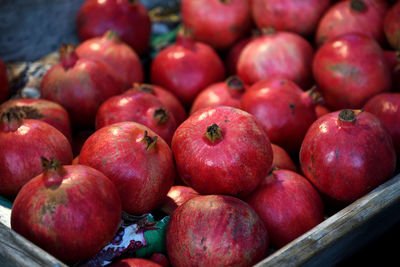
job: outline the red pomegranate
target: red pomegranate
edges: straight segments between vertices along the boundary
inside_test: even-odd
[[[277,248],[282,247],[306,232],[324,220],[323,204],[320,196],[316,189],[312,186],[306,178],[290,170],[274,170],[265,180],[246,200],[252,207],[264,222],[269,234],[271,245]]]
[[[364,106],[364,110],[373,114],[380,119],[380,120],[390,132],[397,154],[400,155],[400,93],[383,93],[375,96],[370,99]]]
[[[220,50],[226,49],[235,43],[239,39],[245,35],[250,29],[251,23],[250,0],[208,0],[202,1],[182,0],[181,7],[182,22],[185,27],[193,30],[194,38],[199,41],[209,44],[214,48]]]
[[[0,103],[1,103],[6,100],[9,96],[10,92],[7,74],[6,68],[4,63],[0,58]]]
[[[162,267],[162,265],[150,260],[138,258],[125,258],[127,259],[123,259],[111,264],[110,267]]]
[[[296,34],[288,32],[275,32],[273,29],[265,32],[262,36],[255,38],[248,44],[245,47],[240,55],[237,65],[237,70],[238,74],[246,84],[253,84],[260,80],[270,78],[283,78],[291,80],[298,84],[301,88],[306,88],[312,84],[312,78],[311,67],[313,55],[313,49],[309,43],[303,38]]]
[[[224,59],[224,64],[228,75],[236,75],[237,73],[237,63],[239,59],[240,54],[244,48],[252,39],[253,38],[249,37],[236,42],[228,51]]]
[[[61,166],[60,162],[54,159],[50,161],[42,158],[44,170],[42,174],[38,175],[25,185],[18,194],[14,202],[11,215],[11,225],[12,229],[45,250],[59,259],[69,264],[94,256],[97,252],[110,242],[118,228],[121,220],[121,203],[116,188],[109,179],[100,172],[86,166],[78,165]]]
[[[290,156],[288,154],[284,149],[277,145],[273,144],[271,144],[272,149],[273,153],[273,160],[271,169],[282,169],[291,170],[295,172],[297,172],[297,168]]]
[[[86,0],[80,9],[76,21],[77,29],[80,40],[82,41],[102,35],[109,30],[115,31],[120,35],[121,39],[135,50],[135,52],[141,55],[147,51],[149,44],[151,32],[151,22],[146,9],[139,1],[133,0]]]
[[[137,91],[129,94],[123,94],[109,98],[99,107],[96,117],[96,128],[98,129],[114,123],[126,121],[133,121],[145,125],[151,129],[169,144],[171,144],[172,137],[177,127],[176,121],[170,111],[166,109],[158,99],[157,97],[152,94],[145,92]]]
[[[381,43],[384,41],[383,23],[384,15],[388,8],[386,1],[382,0],[348,0],[344,1],[339,1],[328,9],[321,19],[317,28],[315,39],[317,45],[322,45],[327,41],[345,34],[354,33],[364,34],[372,38]]]
[[[142,83],[144,74],[142,64],[138,56],[134,50],[126,44],[120,40],[118,33],[114,31],[108,31],[101,37],[95,37],[87,40],[80,44],[76,49],[77,55],[81,58],[86,58],[101,61],[107,65],[109,65],[118,77],[125,85],[126,89],[130,88],[133,83]]]
[[[364,35],[356,34],[348,34],[326,42],[317,52],[314,58],[313,65],[313,73],[319,89],[328,107],[334,110],[346,108],[361,108],[372,96],[391,89],[392,82],[391,77],[391,71],[382,49],[374,40]]]
[[[271,27],[277,30],[294,32],[301,35],[309,36],[314,32],[320,18],[325,11],[329,7],[331,0],[304,0],[300,1],[282,0],[253,0],[251,3],[252,15],[257,27],[261,29]]]
[[[169,261],[167,257],[167,256],[163,255],[165,254],[159,253],[153,253],[151,257],[149,259],[154,262],[159,264],[163,267],[170,267]],[[139,267],[141,267],[140,265]]]
[[[170,92],[163,88],[159,86],[144,83],[140,84],[137,83],[132,86],[134,87],[124,92],[127,94],[138,91],[148,92],[156,96],[161,103],[172,113],[176,121],[177,125],[179,125],[187,118],[187,114],[183,106],[176,96]]]
[[[151,66],[151,82],[164,88],[170,91],[179,98],[184,105],[189,106],[200,91],[209,85],[224,79],[225,73],[224,67],[222,61],[216,53],[210,46],[200,42],[195,42],[190,34],[186,32],[177,36],[176,43],[162,50],[154,59]]]
[[[266,257],[268,242],[268,235],[262,221],[252,208],[246,203],[234,197],[222,195],[209,195],[196,197],[189,200],[179,207],[171,217],[167,228],[166,239],[167,252],[172,266],[180,267],[185,266],[251,266]]]
[[[167,195],[167,197],[161,208],[161,210],[170,215],[175,211],[177,207],[178,207],[184,203],[188,200],[195,197],[199,195],[199,193],[192,188],[187,186],[177,185],[173,186],[172,186]]]
[[[121,93],[125,86],[113,76],[108,70],[108,66],[99,61],[83,58],[79,58],[76,54],[73,46],[69,45],[63,45],[60,50],[61,62],[55,65],[46,73],[41,82],[40,88],[42,97],[60,104],[67,110],[70,116],[73,128],[89,128],[94,125],[96,112],[101,103],[111,96]]]
[[[222,106],[214,108],[207,108],[195,113],[179,126],[172,139],[172,150],[174,154],[178,171],[183,181],[201,194],[227,194],[239,196],[244,196],[253,191],[268,173],[271,167],[273,157],[270,142],[261,125],[252,115],[236,108]]]
[[[195,99],[191,107],[190,113],[192,114],[196,111],[202,108],[214,107],[221,106],[229,106],[237,108],[241,107],[240,106],[240,100],[247,87],[238,76],[230,76],[223,82],[216,83],[209,86],[204,89]]]
[[[43,99],[11,99],[0,105],[0,115],[5,112],[9,109],[18,107],[25,115],[26,119],[35,119],[40,120],[47,123],[51,125],[57,129],[65,135],[70,142],[72,141],[71,132],[71,128],[69,116],[68,112],[59,104],[55,102]]]
[[[166,142],[147,127],[134,122],[121,122],[104,127],[98,130],[86,140],[82,148],[79,158],[79,163],[90,166],[102,172],[113,181],[117,188],[122,202],[122,206],[123,210],[131,214],[140,215],[144,213],[149,212],[159,207],[165,199],[169,190],[173,183],[175,175],[175,171],[172,153]]]
[[[392,48],[396,50],[400,50],[400,3],[398,0],[389,10],[386,14],[384,19],[383,26],[384,32],[386,37]]]
[[[375,115],[368,112],[363,112],[345,109],[327,114],[316,121],[309,129],[302,144],[300,152],[300,163],[304,174],[322,193],[335,200],[347,203],[356,200],[390,178],[395,168],[396,160],[395,150],[389,132]]]
[[[242,97],[241,102],[241,109],[248,112],[256,117],[261,123],[271,142],[276,144],[282,147],[289,153],[293,155],[297,154],[300,148],[304,136],[309,126],[317,119],[314,107],[313,99],[309,92],[304,92],[293,82],[289,80],[275,78],[262,81],[263,87],[256,84],[253,86],[260,88],[255,90],[250,88]]]
[[[40,161],[40,157],[58,158],[63,164],[70,164],[72,161],[72,151],[71,146],[66,137],[60,131],[43,121],[31,119],[24,119],[25,114],[20,107],[15,107],[1,114],[0,123],[0,195],[9,198],[14,198],[24,184],[42,172],[42,166]]]

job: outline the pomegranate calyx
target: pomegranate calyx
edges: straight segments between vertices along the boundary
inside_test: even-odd
[[[26,118],[26,113],[19,107],[11,107],[1,114],[0,122],[1,126],[1,129],[6,132],[12,132],[17,130],[23,122],[23,119]]]
[[[120,36],[118,32],[113,30],[108,30],[104,35],[104,37],[108,40],[116,43],[120,43],[121,41]]]
[[[272,27],[269,27],[261,29],[262,36],[263,35],[272,35],[276,33],[276,29]]]
[[[221,0],[219,1],[223,4],[228,4],[232,1],[230,0]]]
[[[146,147],[147,152],[148,151],[155,147],[158,137],[159,136],[154,136],[153,138],[149,136],[147,130],[145,130],[144,133],[144,135],[141,141],[145,143]]]
[[[142,83],[143,84],[135,83],[134,84],[134,88],[138,91],[140,91],[150,93],[154,95],[155,93],[153,88],[150,84],[146,84]]]
[[[353,0],[350,2],[350,6],[352,10],[359,11],[359,12],[364,11],[367,7],[365,3],[361,0]]]
[[[62,181],[65,174],[65,170],[63,167],[61,162],[54,158],[52,158],[49,160],[46,158],[42,156],[41,159],[42,166],[43,170],[43,178],[46,186],[50,187],[52,186],[56,186],[60,185]]]
[[[177,44],[189,49],[193,47],[195,43],[194,40],[194,30],[191,28],[185,27],[183,27],[179,29],[176,39],[176,44]]]
[[[359,113],[363,112],[364,111],[362,109],[358,110],[343,109],[345,110],[341,110],[338,116],[339,120],[343,122],[355,122],[357,117]]]
[[[244,90],[244,85],[241,79],[237,76],[231,76],[227,78],[225,82],[226,82],[229,89],[236,90]]]
[[[60,55],[61,63],[65,70],[69,70],[68,69],[73,67],[79,58],[78,57],[75,51],[75,46],[72,44],[62,44],[59,51]]]
[[[213,123],[213,124],[207,127],[206,134],[205,134],[208,139],[209,140],[213,143],[217,140],[222,138],[222,135],[220,127],[215,123]]]
[[[159,108],[154,111],[153,119],[154,117],[157,121],[157,124],[165,124],[168,120],[170,116],[166,109],[162,107]]]
[[[325,104],[325,101],[323,97],[319,91],[318,90],[317,86],[314,85],[312,88],[307,91],[306,92],[306,93],[311,100],[312,101],[312,105],[317,106],[315,105],[321,104]]]

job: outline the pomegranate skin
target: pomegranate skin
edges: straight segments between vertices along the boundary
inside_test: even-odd
[[[320,118],[314,123],[310,127],[305,137],[300,150],[300,164],[305,177],[309,179],[319,191],[331,198],[343,203],[349,203],[359,198],[390,178],[395,168],[396,160],[396,156],[391,137],[388,131],[376,116],[368,112],[362,112],[357,115],[359,111],[347,110],[343,110],[330,113]],[[355,120],[351,121],[341,120],[338,114],[344,114]],[[354,115],[348,116],[349,113]]]
[[[289,154],[294,155],[298,153],[304,136],[308,128],[317,118],[312,100],[308,92],[303,92],[295,83],[285,79],[268,79],[255,84],[254,87],[260,88],[255,90],[250,88],[242,97],[241,102],[241,109],[255,116],[261,123],[271,142],[280,146],[286,150]],[[261,88],[259,84],[263,85]]]
[[[175,211],[177,207],[178,207],[184,203],[188,200],[195,197],[199,195],[199,193],[192,188],[187,186],[177,185],[173,186],[172,186],[167,195],[167,198],[163,204],[161,208],[161,210],[165,212],[170,215]]]
[[[274,33],[268,33],[254,39],[248,44],[245,47],[241,53],[237,65],[237,72],[244,82],[251,85],[260,80],[270,78],[283,78],[291,80],[304,89],[312,85],[312,75],[311,68],[314,51],[310,44],[303,38],[296,34],[288,32],[276,32]]]
[[[319,46],[331,39],[350,33],[357,33],[366,35],[374,39],[379,43],[383,43],[385,38],[383,30],[383,22],[385,14],[388,8],[388,6],[386,2],[382,0],[347,0],[345,1],[340,1],[328,9],[321,19],[318,26],[315,37],[316,43]],[[354,8],[351,6],[358,6]]]
[[[0,59],[0,103],[1,103],[6,100],[9,96],[10,92],[7,74],[6,69],[4,62]]]
[[[18,125],[14,125],[15,122],[6,123],[0,122],[0,191],[0,195],[11,199],[15,197],[23,185],[42,172],[42,165],[40,159],[41,156],[49,158],[56,158],[64,164],[71,164],[73,158],[71,146],[68,140],[60,131],[48,124],[38,120],[28,119],[24,119]]]
[[[288,154],[284,149],[277,145],[273,144],[271,144],[272,149],[273,153],[273,161],[271,169],[275,169],[275,168],[280,169],[293,170],[291,171],[297,172],[297,168],[290,156]]]
[[[220,195],[209,195],[196,197],[189,200],[179,207],[171,217],[167,228],[166,241],[167,250],[171,265],[176,267],[185,266],[251,266],[264,258],[267,252],[268,244],[268,234],[261,219],[249,205],[243,201],[230,196]]]
[[[87,58],[101,61],[110,67],[118,78],[125,84],[125,88],[130,88],[133,83],[142,83],[144,75],[142,64],[138,56],[134,50],[126,44],[120,40],[117,33],[108,30],[102,37],[97,37],[89,39],[80,44],[76,49],[77,55],[82,58]]]
[[[387,39],[392,48],[396,50],[400,50],[400,2],[397,1],[388,11],[385,16],[384,20],[383,25],[384,32]]]
[[[155,133],[146,126],[133,122],[122,122],[106,126],[98,130],[86,140],[81,150],[79,158],[80,164],[87,165],[92,167],[104,173],[117,187],[122,203],[123,210],[131,214],[140,215],[158,208],[162,204],[166,197],[169,190],[173,183],[175,175],[175,171],[171,149],[163,139],[159,137],[154,144]]]
[[[94,0],[86,0],[79,11],[77,17],[76,22],[79,38],[82,41],[102,35],[109,30],[113,30],[117,32],[123,41],[133,48],[135,52],[141,55],[145,53],[148,50],[151,32],[151,22],[146,9],[139,1],[123,0],[106,0],[102,1]]]
[[[319,194],[317,191],[306,178],[290,170],[274,170],[263,182],[246,200],[252,207],[264,222],[269,234],[271,245],[277,248],[282,247],[306,232],[324,220],[323,203]]]
[[[138,258],[126,258],[128,259],[123,259],[116,262],[108,266],[113,267],[162,267],[162,265],[150,260]]]
[[[218,50],[222,50],[226,49],[232,45],[249,31],[251,25],[250,2],[249,0],[232,0],[228,1],[222,0],[182,0],[181,6],[182,22],[185,27],[193,30],[193,33],[195,40],[206,43]]]
[[[172,139],[172,150],[174,154],[178,172],[183,181],[201,194],[227,194],[239,196],[245,196],[255,189],[261,181],[268,173],[271,167],[273,157],[270,142],[261,125],[251,114],[232,107],[221,106],[221,107],[202,109],[191,116],[177,128]]]
[[[373,114],[378,117],[388,130],[391,135],[397,154],[400,155],[400,93],[384,93],[375,96],[370,99],[364,106],[364,110]]]
[[[59,104],[55,102],[43,99],[11,99],[0,105],[0,115],[8,109],[11,108],[20,107],[25,110],[26,115],[28,119],[37,119],[47,123],[54,127],[64,134],[70,142],[72,141],[71,126],[69,115],[67,111]]]
[[[151,76],[151,83],[162,87],[168,90],[178,97],[184,105],[189,106],[202,89],[213,83],[223,80],[225,75],[224,65],[219,57],[216,53],[210,46],[200,42],[194,42],[190,36],[178,35],[177,40],[175,44],[161,50],[159,54],[153,59],[150,72]]]
[[[63,167],[63,173],[60,178],[53,175],[47,179],[47,174],[43,173],[35,177],[21,189],[14,202],[11,215],[11,225],[12,229],[59,259],[69,264],[92,257],[101,249],[111,241],[121,221],[121,203],[117,191],[111,181],[101,173],[89,167],[80,165],[68,165]],[[49,179],[63,179],[56,184],[49,183]]]
[[[314,58],[313,65],[313,71],[315,80],[328,108],[335,110],[346,108],[361,108],[365,103],[369,99],[375,95],[391,89],[392,82],[391,75],[391,71],[382,49],[374,40],[364,35],[354,34],[349,34],[329,41],[322,46],[317,52]]]
[[[282,0],[253,0],[251,4],[253,18],[258,28],[262,29],[271,27],[279,31],[287,31],[294,32],[298,34],[306,36],[310,35],[314,32],[320,18],[325,11],[329,7],[331,0],[304,0],[300,1]]]

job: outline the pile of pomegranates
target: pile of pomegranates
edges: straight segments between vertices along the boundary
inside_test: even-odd
[[[164,250],[148,259],[125,259],[123,254],[113,266],[250,266],[267,257],[270,249],[279,249],[305,233],[331,215],[326,207],[342,207],[359,199],[395,175],[400,144],[400,1],[370,0],[317,1],[247,0],[182,0],[180,8],[182,22],[174,43],[150,57],[151,20],[147,10],[138,0],[86,0],[76,17],[77,32],[82,44],[60,46],[60,62],[50,68],[41,81],[39,99],[16,99],[11,93],[4,64],[0,61],[0,195],[13,201],[11,228],[69,265],[91,257],[111,241],[120,223],[122,212],[135,216],[152,213],[170,217]],[[144,57],[152,61],[143,64]]]

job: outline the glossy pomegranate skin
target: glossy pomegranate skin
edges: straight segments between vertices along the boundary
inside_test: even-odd
[[[159,253],[153,253],[149,260],[161,265],[163,267],[170,267],[169,261],[167,257],[167,256],[163,255],[165,254]]]
[[[236,75],[237,73],[237,63],[239,59],[240,54],[244,48],[252,39],[251,37],[248,37],[236,42],[228,51],[224,59],[224,64],[228,75]]]
[[[108,66],[100,61],[77,57],[75,51],[70,51],[61,54],[62,62],[55,65],[46,73],[41,82],[40,88],[42,98],[56,102],[62,105],[69,113],[73,128],[91,128],[94,124],[97,110],[101,103],[111,96],[119,94],[123,91],[124,85],[111,74],[108,70]]]
[[[273,144],[271,144],[272,149],[273,153],[273,161],[271,169],[277,168],[280,169],[291,170],[295,172],[297,172],[297,168],[293,161],[289,155],[284,149],[277,145]]]
[[[298,153],[304,136],[308,128],[317,118],[312,100],[308,93],[303,91],[295,83],[285,79],[270,79],[261,82],[264,86],[256,90],[250,89],[242,96],[241,103],[241,109],[255,116],[261,123],[271,142],[280,146],[285,149],[288,153],[294,155]],[[259,87],[256,83],[254,86]]]
[[[150,260],[138,258],[125,258],[127,259],[123,259],[111,264],[110,267],[161,267],[163,266],[159,264]]]
[[[214,50],[210,46],[200,42],[193,41],[190,36],[178,35],[176,43],[164,49],[153,59],[151,67],[151,83],[162,87],[173,93],[184,105],[189,106],[202,89],[213,83],[224,80],[225,72],[223,64],[221,60]]]
[[[121,203],[116,188],[109,179],[100,172],[86,166],[78,165],[68,165],[63,167],[63,173],[58,178],[55,174],[43,173],[33,179],[22,188],[14,202],[11,217],[11,225],[12,229],[59,259],[70,264],[86,259],[94,255],[111,241],[121,221]],[[62,179],[55,184],[49,179]]]
[[[109,30],[113,30],[117,32],[123,41],[133,48],[140,56],[147,51],[149,44],[151,32],[151,22],[146,9],[139,1],[121,0],[106,0],[102,1],[94,0],[87,0],[80,9],[76,21],[77,29],[80,40],[82,41],[102,35]]]
[[[131,87],[133,83],[142,83],[144,75],[142,64],[136,52],[128,45],[121,41],[117,33],[108,30],[102,37],[95,37],[87,40],[82,43],[76,48],[76,52],[79,57],[92,59],[101,61],[110,67],[118,77],[125,85],[126,90]]]
[[[185,266],[252,266],[265,257],[268,245],[268,235],[262,221],[252,208],[246,203],[234,197],[222,195],[209,195],[207,196],[200,196],[189,200],[179,207],[171,217],[167,230],[166,238],[167,244],[167,250],[171,265],[176,267]]]
[[[132,121],[145,125],[151,129],[169,144],[171,143],[172,137],[177,127],[177,125],[172,113],[164,107],[157,97],[149,93],[137,91],[129,94],[123,94],[109,98],[99,107],[96,117],[96,128],[99,129],[105,126],[119,122]]]
[[[203,1],[193,0],[182,0],[181,5],[182,22],[185,27],[193,30],[194,38],[199,41],[206,43],[218,50],[222,50],[226,49],[232,45],[249,31],[251,25],[250,0],[207,0]]]
[[[173,115],[177,124],[180,125],[187,117],[187,113],[185,109],[182,104],[175,95],[163,88],[159,86],[148,84],[143,83],[141,84],[134,84],[132,88],[124,92],[127,94],[138,91],[142,91],[150,93],[156,96],[159,100]]]
[[[388,41],[392,48],[396,50],[400,50],[400,2],[397,2],[389,9],[385,16],[383,24],[384,30],[385,35]]]
[[[6,69],[4,62],[0,59],[0,103],[1,103],[6,100],[9,96],[10,92],[9,86]]]
[[[237,72],[244,82],[251,85],[260,80],[270,78],[283,78],[291,80],[303,88],[308,88],[312,83],[312,78],[311,67],[313,56],[313,49],[309,43],[303,38],[296,34],[288,32],[277,32],[265,34],[254,39],[248,44],[245,47],[240,55],[237,65]]]
[[[301,35],[308,36],[314,32],[320,18],[329,6],[331,1],[329,0],[304,0],[300,1],[282,0],[253,0],[251,4],[253,19],[259,29],[271,27],[277,30],[294,32]]]
[[[65,135],[71,143],[72,138],[71,133],[71,125],[69,115],[67,111],[59,104],[55,102],[43,99],[29,99],[11,99],[7,101],[0,105],[0,115],[8,109],[15,107],[20,107],[26,111],[27,118],[32,119],[38,119],[49,124],[57,129]]]
[[[169,190],[173,183],[175,175],[175,170],[171,151],[169,147],[162,138],[158,138],[153,146],[143,140],[146,130],[149,137],[153,138],[157,135],[146,126],[133,122],[121,122],[104,127],[98,130],[86,140],[82,148],[79,159],[81,164],[90,166],[102,172],[113,181],[117,188],[122,202],[122,207],[124,211],[137,215],[141,215],[157,208],[163,203]]]
[[[177,207],[178,207],[184,203],[188,200],[195,197],[199,196],[199,193],[192,188],[187,186],[179,185],[174,185],[176,186],[172,186],[167,195],[167,198],[163,204],[161,208],[161,210],[165,212],[170,215],[175,211]]]
[[[375,95],[390,90],[392,85],[391,72],[389,65],[380,46],[372,39],[364,35],[354,34],[349,34],[329,41],[322,46],[317,52],[314,58],[313,65],[313,71],[315,80],[322,95],[328,107],[334,110],[346,108],[360,108],[364,105],[366,101]]]
[[[270,238],[271,244],[278,249],[282,247],[306,232],[324,220],[323,203],[318,192],[306,178],[290,170],[274,170],[263,182],[246,200],[258,214],[265,224]]]
[[[245,196],[255,189],[270,169],[273,157],[270,142],[260,123],[250,114],[235,108],[223,106],[214,108],[207,108],[195,113],[179,126],[173,137],[172,146],[178,172],[183,181],[201,194],[225,194]],[[207,134],[211,135],[219,131],[220,136],[211,141]]]
[[[0,191],[0,195],[11,199],[15,197],[23,185],[42,172],[42,165],[40,159],[41,156],[49,158],[56,158],[64,164],[71,164],[72,160],[72,151],[70,143],[62,133],[47,123],[38,120],[28,119],[24,119],[20,122],[11,121],[10,123],[4,122],[0,122]]]
[[[205,88],[196,98],[193,103],[191,107],[190,114],[192,114],[196,111],[203,108],[222,106],[228,106],[238,108],[240,107],[240,100],[245,91],[247,87],[238,76],[230,76],[225,82],[221,82],[213,84]]]
[[[384,16],[388,8],[388,4],[382,0],[357,0],[355,1],[347,0],[345,1],[340,1],[329,8],[320,20],[315,37],[316,44],[320,46],[330,39],[338,37],[345,34],[356,33],[364,34],[374,39],[379,43],[383,43],[384,40],[383,23]],[[357,6],[363,6],[359,12],[356,8],[352,8],[352,1],[354,7],[354,2],[362,2]]]
[[[314,185],[319,191],[331,198],[340,202],[349,203],[359,198],[379,185],[391,177],[395,167],[396,161],[395,151],[390,134],[377,117],[369,112],[362,112],[357,115],[354,121],[342,121],[339,117],[339,110],[328,114],[320,118],[311,126],[306,135],[302,144],[300,152],[300,162],[303,173]]]
[[[382,93],[371,98],[364,106],[364,110],[373,114],[378,117],[388,130],[391,135],[397,154],[400,155],[400,93]]]

